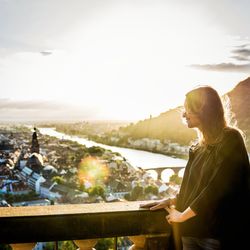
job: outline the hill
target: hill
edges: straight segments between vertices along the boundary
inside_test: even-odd
[[[247,147],[249,152],[250,150],[250,97],[250,77],[242,81],[236,85],[234,89],[228,93],[227,94],[230,99],[230,100],[232,111],[235,115],[235,118],[237,122],[237,126],[245,133],[247,141]]]
[[[189,144],[191,140],[193,140],[196,136],[195,130],[189,130],[186,126],[182,121],[181,116],[181,107],[177,107],[177,108],[167,111],[161,114],[157,117],[152,118],[137,122],[136,124],[131,124],[121,130],[127,133],[131,137],[135,139],[144,138],[149,138],[160,139],[161,141],[168,140],[179,143],[181,145],[185,145]]]
[[[120,131],[125,132],[133,138],[137,139],[146,137],[151,138],[163,140],[167,139],[168,140],[179,143],[181,145],[188,145],[196,136],[195,131],[187,128],[185,124],[182,122],[181,113],[181,107],[177,107],[161,114],[157,117],[152,118],[137,122],[136,124],[130,124],[129,126],[121,128]],[[226,94],[230,98],[232,112],[234,113],[236,118],[238,127],[245,133],[247,139],[248,139],[247,143],[248,151],[250,151],[250,96],[250,77],[237,84],[234,89]]]

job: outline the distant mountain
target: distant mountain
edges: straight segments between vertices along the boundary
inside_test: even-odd
[[[187,128],[183,122],[181,116],[181,107],[177,107],[161,114],[157,117],[146,119],[130,125],[120,129],[136,139],[147,137],[148,138],[152,138],[164,140],[169,140],[173,142],[176,142],[182,145],[187,145],[196,138],[196,134],[194,130]],[[232,112],[234,113],[236,118],[238,127],[242,129],[248,139],[247,143],[248,151],[250,151],[250,85],[250,77],[245,80],[237,84],[233,90],[226,94],[230,98]]]

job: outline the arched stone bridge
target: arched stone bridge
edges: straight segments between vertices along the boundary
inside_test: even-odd
[[[145,169],[146,171],[151,170],[152,170],[156,171],[157,175],[157,178],[160,179],[161,179],[162,173],[165,170],[169,169],[173,170],[175,174],[178,174],[180,171],[181,170],[185,168],[185,166],[175,166],[171,167],[172,166],[168,167],[163,167],[149,168]]]

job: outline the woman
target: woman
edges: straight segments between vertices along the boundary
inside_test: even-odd
[[[247,228],[250,224],[249,219],[249,215],[250,211],[249,206],[249,160],[243,139],[239,131],[228,126],[226,122],[222,102],[217,92],[212,88],[207,86],[194,89],[186,94],[184,117],[189,128],[197,128],[199,140],[197,144],[191,146],[188,161],[179,193],[177,197],[156,202],[141,205],[141,207],[148,208],[154,210],[165,208],[169,213],[166,217],[168,222],[178,228],[181,238],[183,249],[188,250],[204,249],[208,250],[223,249],[250,249],[250,247],[245,246],[247,239]]]

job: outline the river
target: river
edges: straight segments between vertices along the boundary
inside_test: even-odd
[[[111,151],[120,153],[131,165],[136,167],[140,167],[144,169],[163,167],[176,167],[185,166],[187,161],[183,159],[177,158],[172,157],[161,154],[148,152],[146,151],[126,148],[111,146],[94,142],[80,137],[67,135],[63,133],[58,132],[52,128],[39,128],[39,133],[46,135],[53,136],[59,139],[64,139],[74,141],[87,147],[98,146],[107,149],[111,150]]]

